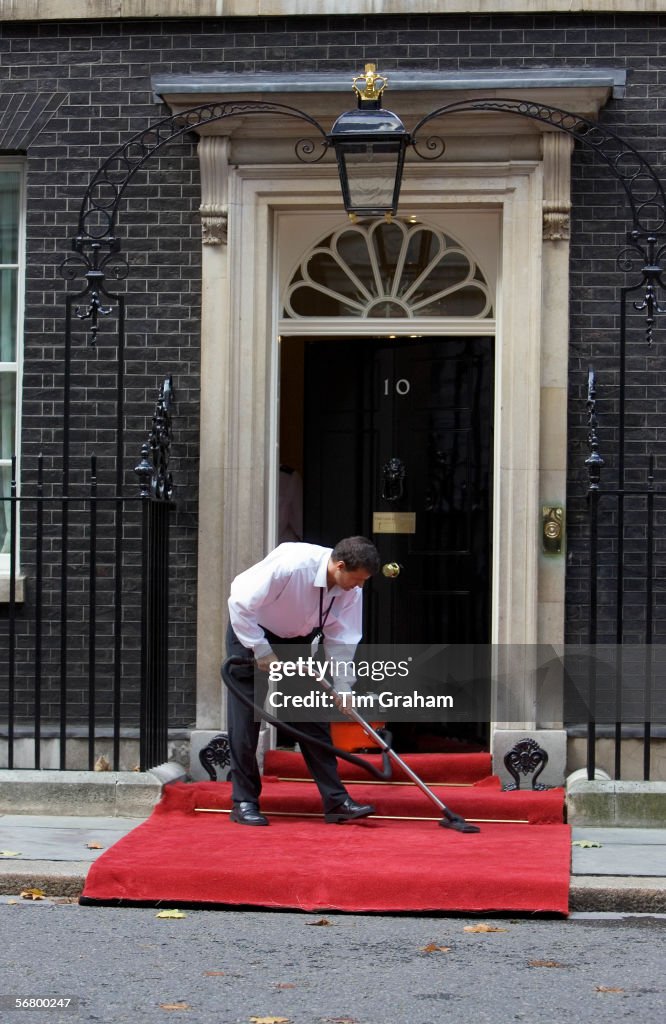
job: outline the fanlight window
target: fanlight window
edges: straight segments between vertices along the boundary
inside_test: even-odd
[[[451,317],[483,318],[492,316],[492,298],[484,275],[469,253],[443,232],[421,224],[409,224],[399,221],[388,223],[382,219],[369,223],[347,226],[336,231],[308,252],[294,274],[287,289],[284,316],[293,319],[332,317],[386,318]]]

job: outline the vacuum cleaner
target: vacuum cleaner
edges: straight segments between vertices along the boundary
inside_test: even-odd
[[[262,720],[280,728],[284,732],[296,739],[328,750],[332,748],[338,757],[360,767],[380,781],[389,781],[392,776],[391,761],[395,762],[429,799],[443,816],[437,825],[465,833],[478,833],[480,829],[449,809],[391,747],[391,735],[386,729],[376,730],[352,707],[345,708],[345,714],[352,718],[379,747],[382,754],[382,766],[381,770],[370,762],[349,751],[344,751],[330,744],[311,737],[301,732],[293,726],[282,722],[263,708],[259,707],[236,686],[229,670],[232,665],[247,665],[248,661],[240,656],[231,656],[224,661],[221,668],[222,681],[235,697],[247,706],[252,708]],[[334,687],[328,680],[317,678],[317,682],[333,698],[340,697]]]

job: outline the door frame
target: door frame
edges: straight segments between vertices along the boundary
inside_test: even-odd
[[[280,232],[288,229],[289,213],[339,211],[338,185],[331,167],[262,166],[230,167],[228,247],[204,247],[204,314],[202,346],[202,436],[220,443],[202,447],[201,477],[208,489],[201,508],[199,607],[208,609],[200,623],[198,694],[203,717],[224,722],[223,701],[208,681],[223,651],[222,627],[212,623],[213,614],[222,623],[230,582],[237,573],[263,556],[273,538],[272,523],[277,503],[278,341],[280,332],[343,333],[344,321],[329,325],[280,320],[279,265]],[[424,209],[497,209],[501,215],[501,254],[496,306],[494,496],[492,615],[492,642],[499,644],[535,644],[539,639],[539,549],[538,536],[543,399],[559,400],[554,431],[560,430],[566,402],[566,342],[555,369],[553,353],[542,361],[542,348],[547,337],[568,337],[566,293],[568,246],[560,247],[560,288],[546,308],[542,303],[543,239],[543,166],[541,160],[509,160],[499,163],[413,167],[401,203]],[[353,333],[415,333],[416,321],[353,321]],[[517,714],[514,693],[512,718],[528,728],[536,719],[536,698],[527,675]],[[561,640],[561,629],[552,612],[563,613],[563,569],[561,594],[551,606],[551,642]],[[492,716],[496,727],[507,723],[501,693],[493,694]],[[424,333],[448,333],[442,320],[418,325]],[[547,394],[550,379],[542,380],[542,362],[557,381],[559,395]],[[565,464],[549,477],[564,488]],[[548,332],[542,332],[542,309],[549,311]],[[479,333],[479,324],[467,321],[467,331]],[[450,327],[461,334],[464,324],[457,322]],[[555,448],[565,458],[566,445]]]

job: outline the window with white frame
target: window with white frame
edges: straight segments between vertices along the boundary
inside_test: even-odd
[[[16,454],[19,435],[22,340],[22,307],[24,279],[24,166],[21,160],[0,158],[0,499],[8,498],[10,493],[12,457]],[[0,571],[9,573],[10,557],[10,506],[8,501],[0,500]]]

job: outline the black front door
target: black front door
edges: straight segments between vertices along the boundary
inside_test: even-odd
[[[304,540],[332,545],[343,536],[363,534],[372,538],[380,551],[385,572],[366,585],[364,638],[368,643],[451,644],[487,644],[490,638],[490,610],[493,386],[493,341],[489,337],[470,338],[315,340],[305,342],[304,363],[305,420],[304,427]]]

